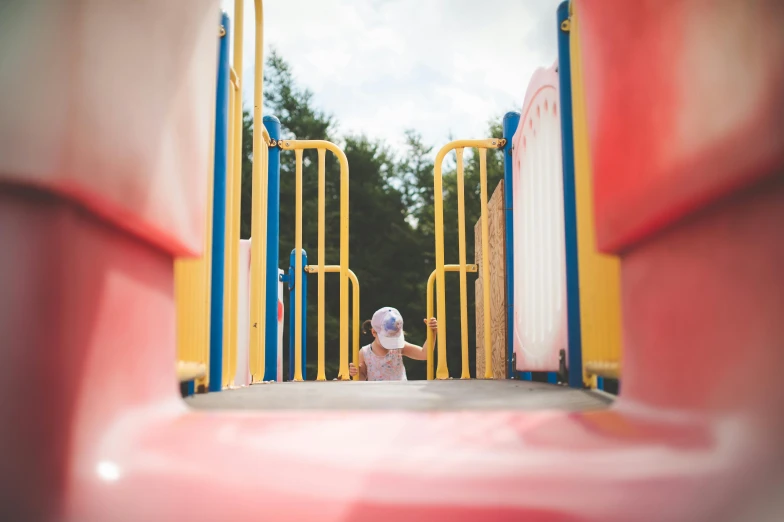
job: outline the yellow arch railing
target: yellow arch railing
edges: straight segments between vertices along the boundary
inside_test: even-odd
[[[360,303],[360,289],[358,280],[354,272],[349,269],[348,274],[352,289],[352,362],[358,366],[359,344],[359,335],[360,323],[359,319]],[[326,265],[323,272],[330,273],[340,273],[340,265]],[[306,273],[319,273],[319,267],[312,265],[306,265],[304,269]],[[319,363],[323,368],[324,362],[324,354],[320,350],[319,355]],[[359,376],[355,375],[353,380],[358,380]]]
[[[328,149],[338,158],[340,166],[341,185],[340,192],[340,262],[337,270],[340,275],[340,356],[339,379],[349,380],[348,355],[348,282],[349,278],[348,257],[348,237],[349,232],[348,209],[349,192],[348,187],[348,163],[344,152],[333,143],[321,140],[280,140],[279,145],[282,150],[294,150],[296,159],[295,188],[295,288],[302,288],[302,165],[303,150],[316,149],[318,153],[318,252],[316,269],[318,277],[318,361],[317,380],[326,380],[324,359],[325,347],[324,326],[325,266],[325,156]],[[301,369],[302,355],[302,324],[303,316],[301,292],[297,291],[295,295],[295,360],[294,381],[303,381]]]
[[[434,351],[433,340],[433,331],[428,327],[427,332],[427,380],[433,380],[434,361],[433,360]],[[433,270],[428,278],[427,287],[427,318],[433,317],[433,289],[436,277],[436,270]],[[458,272],[461,266],[452,264],[443,266],[446,272]],[[476,264],[470,264],[466,266],[466,271],[475,273],[479,270]]]
[[[480,163],[480,182],[482,249],[482,276],[485,281],[489,281],[489,250],[487,204],[487,174],[486,153],[488,148],[502,148],[506,143],[504,139],[453,140],[441,148],[436,157],[434,168],[435,238],[437,294],[437,319],[440,326],[437,342],[438,352],[438,363],[436,373],[437,379],[449,379],[446,357],[445,279],[444,248],[443,202],[442,165],[445,155],[452,150],[456,150],[457,162],[457,179],[459,260],[458,269],[460,276],[462,371],[461,378],[470,379],[468,346],[467,273],[465,237],[464,182],[463,148],[478,148]],[[485,364],[485,379],[492,379],[492,348],[490,336],[490,284],[484,284],[483,288]]]

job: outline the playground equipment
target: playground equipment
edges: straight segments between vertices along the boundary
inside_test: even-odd
[[[278,304],[279,172],[280,150],[285,147],[278,145],[280,125],[275,117],[261,117],[263,44],[261,7],[256,3],[256,30],[253,122],[262,132],[254,133],[253,152],[258,161],[253,162],[253,189],[251,258],[249,285],[250,291],[249,310],[238,308],[239,286],[238,263],[242,152],[242,72],[230,64],[228,51],[230,32],[228,17],[224,15],[220,30],[221,41],[218,66],[214,180],[208,198],[208,212],[211,216],[204,257],[197,261],[177,260],[178,326],[181,381],[206,374],[205,368],[210,367],[210,374],[197,382],[193,389],[209,384],[210,391],[217,391],[236,384],[239,325],[250,325],[248,357],[252,384],[276,379],[276,368],[281,364],[276,350],[265,350],[265,346],[276,346],[279,334],[278,319]],[[238,0],[235,4],[234,63],[243,63],[243,5]],[[320,377],[323,381],[323,325],[320,329]],[[341,331],[342,354],[347,353],[347,322]],[[210,318],[204,316],[203,303],[211,303]],[[209,289],[199,286],[205,277],[212,281]],[[302,307],[293,306],[295,317],[302,317]],[[286,141],[294,147],[309,145],[302,142]],[[349,365],[345,357],[342,364],[347,378]],[[344,322],[347,311],[345,302],[340,312]],[[205,327],[209,333],[209,350],[204,349],[208,342],[204,335]],[[348,229],[346,215],[343,228]],[[319,316],[323,322],[323,309]]]
[[[563,67],[537,71],[529,85],[522,111],[505,115],[504,137],[452,142],[438,151],[434,176],[436,248],[436,267],[428,283],[428,315],[438,315],[440,324],[446,325],[444,277],[443,240],[442,161],[451,150],[456,150],[459,260],[455,270],[460,278],[462,379],[470,378],[467,303],[467,273],[472,271],[466,262],[463,159],[464,148],[477,148],[481,183],[481,255],[489,252],[486,148],[504,149],[506,213],[506,288],[493,288],[499,280],[481,286],[481,323],[477,323],[477,333],[483,346],[483,378],[493,378],[493,360],[504,361],[508,378],[532,379],[532,372],[547,372],[547,381],[557,383],[558,373],[574,387],[601,387],[601,377],[619,378],[619,301],[617,261],[597,253],[593,244],[591,197],[584,124],[576,118],[579,168],[574,167],[570,54],[569,19],[560,32]],[[229,63],[228,45],[229,31],[227,17],[221,27],[216,124],[215,189],[207,200],[212,213],[213,242],[211,264],[179,260],[176,265],[193,264],[189,276],[178,275],[180,360],[181,378],[194,378],[211,369],[210,379],[201,379],[190,390],[204,389],[202,385],[211,381],[210,391],[249,383],[235,375],[238,367],[244,372],[245,360],[238,361],[238,336],[250,335],[247,352],[250,383],[277,380],[276,369],[282,362],[274,349],[279,335],[277,289],[278,283],[280,183],[280,153],[286,149],[295,151],[297,187],[295,202],[295,242],[289,274],[283,276],[290,289],[290,381],[306,379],[306,280],[308,274],[317,274],[318,293],[317,320],[318,335],[316,380],[325,380],[324,283],[325,266],[324,182],[326,149],[338,157],[341,173],[340,263],[336,272],[340,274],[340,362],[338,379],[348,379],[348,279],[357,280],[348,267],[348,161],[339,147],[325,141],[280,140],[280,122],[273,116],[264,117],[260,140],[253,139],[260,161],[254,162],[252,229],[262,231],[252,243],[249,311],[237,298],[246,291],[238,288],[239,209],[241,124],[240,77]],[[318,261],[309,267],[302,246],[301,184],[303,151],[317,149],[319,170]],[[438,344],[436,367],[432,333],[428,332],[428,379],[449,377],[446,361],[447,331],[444,325]],[[492,340],[491,324],[500,320],[508,324],[507,348]],[[359,345],[358,310],[353,311],[352,355],[356,361]],[[504,294],[503,310],[491,309],[489,294]],[[213,302],[210,322],[193,302]],[[242,58],[242,29],[234,34],[235,57]],[[209,322],[210,348],[194,332],[202,332]],[[488,280],[490,261],[474,268],[482,271],[480,279]],[[207,277],[212,279],[211,293],[197,285]],[[432,306],[433,284],[437,282],[436,314]],[[576,218],[578,200],[582,226],[578,228]],[[576,68],[575,82],[580,82],[580,70]],[[254,86],[261,89],[258,74]]]
[[[482,322],[477,324],[477,333],[483,341],[483,378],[493,378],[493,352],[503,350],[508,378],[532,379],[532,372],[547,372],[549,382],[557,383],[557,373],[570,374],[569,385],[601,387],[601,377],[619,378],[619,302],[617,261],[596,252],[593,242],[590,179],[583,120],[575,119],[578,130],[578,169],[574,160],[570,51],[577,46],[569,43],[569,19],[560,32],[563,67],[537,71],[529,86],[522,112],[506,114],[503,138],[457,141],[444,146],[437,155],[434,182],[436,213],[436,268],[428,282],[428,315],[438,315],[445,326],[445,291],[437,291],[438,314],[432,308],[432,287],[448,269],[443,260],[443,198],[440,186],[443,158],[453,150],[457,151],[459,264],[453,265],[460,276],[462,379],[470,378],[467,305],[467,273],[472,271],[466,260],[463,172],[463,152],[466,147],[478,147],[482,208],[480,222],[483,232],[488,228],[486,147],[504,149],[506,213],[506,289],[492,288],[492,284],[482,285]],[[224,331],[222,338],[212,338],[214,381],[225,387],[245,383],[236,379],[237,357],[236,329],[238,311],[241,325],[251,324],[251,382],[276,380],[275,372],[262,370],[263,365],[275,369],[281,362],[275,351],[264,349],[277,343],[277,264],[279,248],[280,152],[294,149],[299,192],[295,200],[295,242],[289,274],[283,277],[290,287],[290,380],[305,380],[306,275],[318,274],[318,312],[317,380],[325,380],[324,283],[324,246],[324,165],[326,149],[337,155],[341,169],[341,259],[337,271],[341,279],[339,379],[348,379],[348,278],[348,248],[348,162],[339,147],[329,142],[280,140],[280,124],[273,116],[265,116],[261,147],[265,153],[253,179],[268,179],[266,196],[255,180],[254,228],[266,230],[266,268],[254,264],[250,271],[265,271],[266,292],[251,284],[250,312],[236,308],[237,283],[233,257],[238,237],[238,164],[238,108],[232,94],[238,89],[237,75],[228,64],[228,43],[223,41],[218,84],[229,86],[229,98],[219,89],[216,135],[229,135],[225,143],[218,140],[219,153],[228,143],[228,197],[221,196],[222,153],[216,156],[217,199],[225,199],[225,205],[215,204],[213,225],[226,230],[216,233],[215,254],[212,263],[214,332]],[[319,170],[318,263],[309,267],[302,247],[301,184],[303,150],[317,149]],[[499,310],[492,310],[488,298],[491,292],[505,294],[507,348],[491,341],[491,323]],[[434,372],[436,354],[431,332],[428,336],[428,379],[449,377],[446,361],[447,332],[443,328],[438,347],[438,371]],[[358,309],[353,312],[352,354],[356,360],[359,342]],[[220,121],[226,102],[231,119],[228,133]],[[481,253],[487,255],[490,238],[482,238]],[[489,262],[482,265],[482,279],[488,278]],[[261,241],[251,241],[258,260]],[[575,68],[574,82],[580,82],[580,70]],[[576,224],[578,201],[582,226]],[[266,341],[261,343],[260,327],[265,333]],[[186,335],[182,344],[193,342]],[[191,303],[181,303],[186,311]],[[574,89],[581,96],[581,86]]]
[[[348,380],[348,282],[351,278],[357,306],[359,301],[357,276],[348,268],[348,165],[344,152],[334,144],[324,141],[280,140],[280,122],[274,117],[261,117],[262,79],[262,14],[258,4],[256,14],[256,72],[254,78],[254,125],[263,131],[254,133],[252,185],[252,236],[250,244],[249,308],[237,304],[245,289],[239,289],[240,208],[242,151],[242,74],[229,63],[228,41],[230,33],[228,16],[224,15],[221,23],[215,134],[216,139],[213,189],[208,196],[208,210],[212,215],[204,255],[199,261],[177,260],[175,265],[179,315],[178,320],[179,364],[180,380],[200,379],[190,392],[208,383],[210,392],[247,383],[245,378],[237,379],[237,367],[246,368],[245,361],[238,361],[238,344],[239,326],[249,328],[247,356],[251,383],[277,380],[277,368],[282,364],[276,349],[266,349],[277,345],[280,329],[278,314],[279,255],[280,151],[295,151],[297,184],[294,265],[290,286],[293,290],[292,321],[293,325],[292,380],[301,381],[305,374],[303,335],[305,330],[304,275],[316,272],[318,279],[318,362],[317,380],[325,380],[324,311],[324,274],[333,271],[324,261],[325,215],[325,154],[328,149],[339,159],[341,173],[341,228],[340,261],[337,271],[340,275],[340,379]],[[302,162],[303,150],[317,149],[319,168],[318,261],[314,266],[303,266],[302,231]],[[241,64],[243,53],[243,6],[239,0],[235,5],[236,28],[234,35],[234,61]],[[358,357],[359,329],[359,310],[354,309],[354,358]],[[205,316],[203,303],[211,303],[210,318]],[[211,288],[199,286],[205,278],[211,280]],[[204,332],[209,331],[209,350]],[[206,366],[210,368],[209,379],[205,378]]]
[[[13,16],[0,16],[0,232],[5,247],[0,252],[0,392],[1,518],[11,520],[210,520],[258,515],[282,520],[640,520],[780,520],[784,514],[778,495],[784,480],[784,390],[777,378],[784,363],[782,309],[784,246],[778,227],[784,220],[784,142],[779,115],[784,102],[784,15],[779,2],[575,2],[573,13],[562,3],[553,29],[580,49],[571,55],[572,90],[576,177],[581,175],[580,147],[587,142],[597,251],[606,254],[607,277],[595,287],[608,291],[614,262],[618,263],[623,347],[623,390],[612,408],[600,412],[459,412],[193,412],[183,405],[173,383],[172,362],[176,356],[175,258],[199,256],[203,245],[215,93],[217,0],[172,0],[166,2],[12,3]],[[577,255],[580,251],[581,182],[575,181]],[[585,362],[610,360],[615,354],[584,351]],[[254,379],[264,361],[257,350],[252,362]],[[261,2],[257,2],[257,49],[261,41]],[[597,364],[593,376],[616,370]],[[568,62],[560,55],[561,82]],[[261,117],[260,81],[255,109]],[[571,252],[565,232],[567,271]],[[570,226],[565,199],[565,231]],[[575,296],[567,278],[567,298]]]

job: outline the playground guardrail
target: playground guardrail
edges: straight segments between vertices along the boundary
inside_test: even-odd
[[[500,149],[505,146],[507,140],[500,138],[465,140],[452,141],[441,148],[436,157],[434,168],[435,251],[436,263],[437,318],[440,328],[437,338],[438,358],[436,379],[449,379],[446,356],[446,321],[445,278],[446,266],[444,260],[443,189],[442,176],[442,163],[447,153],[455,149],[457,160],[457,195],[459,256],[460,290],[461,320],[462,379],[470,379],[469,364],[467,297],[467,276],[464,195],[464,172],[463,157],[465,148],[476,148],[479,154],[480,166],[480,189],[481,207],[482,251],[484,260],[489,259],[489,249],[487,207],[488,198],[487,179],[487,160],[486,153],[488,148]],[[483,286],[484,338],[486,361],[484,378],[492,378],[492,349],[490,337],[489,284]],[[489,267],[486,261],[481,268],[484,281],[489,280]]]
[[[344,152],[335,144],[322,140],[281,140],[277,143],[281,149],[295,151],[295,253],[294,284],[295,288],[302,288],[303,269],[302,246],[302,163],[304,150],[315,149],[318,155],[318,248],[316,269],[318,286],[317,297],[318,361],[317,380],[321,381],[326,380],[325,369],[325,343],[324,320],[325,274],[327,270],[325,263],[325,161],[327,149],[337,157],[340,167],[340,261],[338,267],[340,278],[340,330],[339,334],[340,362],[338,379],[349,380],[348,353],[348,292],[349,272],[348,261],[349,235],[348,206],[349,192],[348,187],[349,175],[348,162]],[[302,301],[302,292],[296,291],[294,303],[295,360],[294,381],[302,381],[302,327],[304,316]]]

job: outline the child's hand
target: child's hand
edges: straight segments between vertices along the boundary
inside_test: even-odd
[[[359,371],[357,367],[352,363],[350,363],[349,366],[349,375],[352,377],[358,375]]]
[[[425,324],[432,330],[435,335],[437,332],[437,325],[438,327],[437,318],[433,317],[428,320],[429,319],[424,319]]]

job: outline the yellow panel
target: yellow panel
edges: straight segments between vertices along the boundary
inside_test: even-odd
[[[208,180],[207,202],[205,216],[206,224],[202,257],[193,259],[179,258],[174,261],[175,283],[177,354],[177,372],[181,379],[196,379],[196,387],[208,385],[210,283],[211,269],[213,176],[211,171]],[[212,145],[209,154],[209,165],[212,166],[214,151]],[[214,146],[214,139],[209,142]]]
[[[238,305],[238,277],[240,225],[241,159],[235,152],[236,144],[235,136],[239,133],[241,136],[242,129],[236,125],[237,107],[241,100],[235,83],[230,81],[228,86],[229,94],[229,119],[227,127],[226,201],[225,232],[224,291],[224,310],[222,387],[233,387],[236,370],[238,327],[237,309]]]
[[[612,368],[615,375],[619,374],[621,351],[620,266],[618,257],[601,254],[597,251],[593,207],[592,178],[587,131],[586,113],[582,79],[581,59],[576,14],[571,15],[570,40],[574,138],[576,199],[582,344],[585,377],[595,384],[596,368]]]
[[[253,126],[258,131],[253,134],[252,192],[251,231],[250,305],[249,364],[253,383],[263,382],[265,373],[266,301],[267,202],[268,176],[268,143],[269,137],[264,128],[262,119],[263,97],[263,13],[261,0],[255,0],[255,52]],[[237,46],[241,46],[243,40],[239,31],[235,31]],[[241,133],[238,133],[235,147],[241,152]],[[237,313],[236,299],[233,305],[233,316]],[[241,167],[241,161],[238,161],[237,169]],[[242,0],[236,0],[236,5],[240,4]]]

